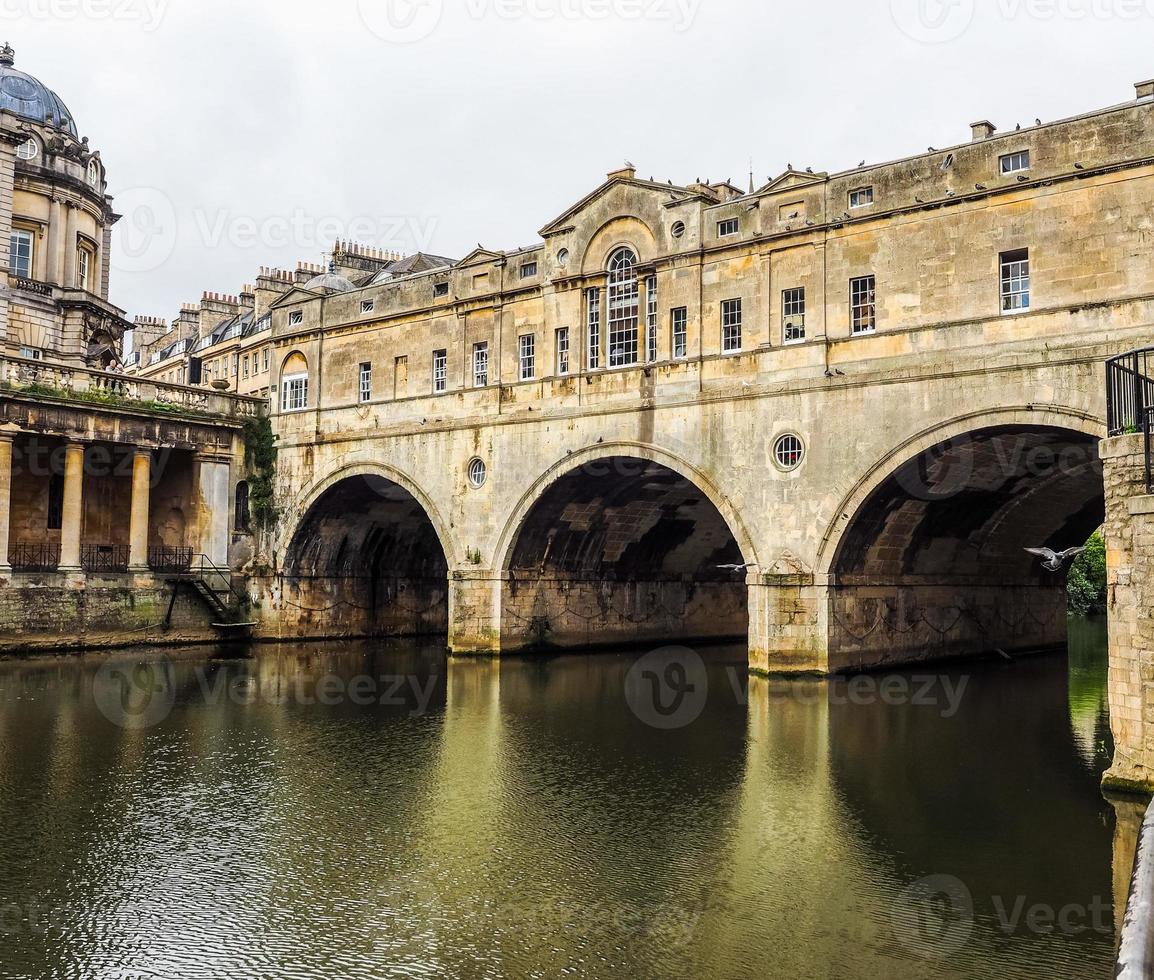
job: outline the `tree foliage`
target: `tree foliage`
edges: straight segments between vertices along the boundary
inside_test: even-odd
[[[251,516],[257,527],[263,530],[270,530],[279,517],[274,500],[277,454],[276,441],[269,418],[264,416],[246,421],[244,432],[246,455],[246,465],[249,471],[249,503]]]
[[[1078,556],[1071,567],[1068,579],[1069,610],[1071,614],[1088,616],[1105,614],[1107,609],[1106,556],[1105,542],[1100,532],[1096,532],[1089,541],[1085,552]]]

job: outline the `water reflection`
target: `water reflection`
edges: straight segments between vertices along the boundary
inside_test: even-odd
[[[671,672],[664,653],[648,676],[677,678],[699,702],[680,727],[657,728],[637,700],[638,654],[448,663],[433,649],[410,646],[316,645],[262,650],[254,660],[215,660],[200,654],[140,656],[0,665],[0,818],[7,834],[0,865],[0,974],[21,977],[211,977],[554,976],[739,977],[1110,976],[1111,930],[1039,931],[1024,924],[1027,909],[1110,903],[1112,813],[1096,789],[1104,764],[1104,648],[1096,633],[1075,634],[1071,655],[931,673],[909,672],[858,684],[749,679],[741,649],[699,650],[702,674]],[[960,881],[972,901],[973,916],[942,915],[941,896],[916,883]]]

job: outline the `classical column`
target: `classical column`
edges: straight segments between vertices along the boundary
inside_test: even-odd
[[[150,503],[152,450],[138,447],[134,453],[133,465],[129,539],[130,545],[129,570],[133,572],[148,572],[149,507]]]
[[[57,285],[63,285],[63,246],[65,234],[65,222],[63,205],[60,200],[53,199],[50,208],[50,217],[47,248],[46,280]]]
[[[65,237],[62,244],[63,262],[63,285],[67,288],[74,288],[76,284],[77,250],[78,234],[77,209],[73,205],[66,205]]]
[[[229,547],[231,480],[231,456],[199,452],[196,457],[197,467],[197,550],[219,568],[228,568]]]
[[[9,563],[10,543],[10,522],[13,442],[11,436],[0,433],[0,577],[11,576],[12,569]]]
[[[76,573],[81,571],[81,539],[83,523],[83,493],[85,450],[83,443],[69,442],[65,448],[65,462],[63,508],[61,532],[61,554],[59,570],[63,572]]]

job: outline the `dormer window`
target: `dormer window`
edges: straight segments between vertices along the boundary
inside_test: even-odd
[[[30,161],[36,158],[39,153],[39,146],[35,138],[30,138],[26,141],[18,146],[16,152],[18,158],[25,161]]]
[[[738,218],[734,217],[720,221],[718,224],[718,237],[722,238],[735,236],[739,234],[740,227]]]
[[[872,204],[874,200],[874,193],[872,185],[871,186],[851,190],[849,194],[849,208],[860,208]]]
[[[100,171],[99,164],[94,160],[88,164],[87,175],[88,182],[92,187],[98,187],[100,180]]]
[[[303,325],[303,311],[296,310],[289,313],[288,322],[290,327]]]

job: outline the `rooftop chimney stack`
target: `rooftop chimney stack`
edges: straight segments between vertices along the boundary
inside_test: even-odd
[[[1154,80],[1147,81],[1136,83],[1135,87],[1137,100],[1142,101],[1154,98]]]
[[[983,120],[971,124],[972,132],[972,138],[974,142],[985,140],[991,138],[997,131],[996,125],[987,120]]]

